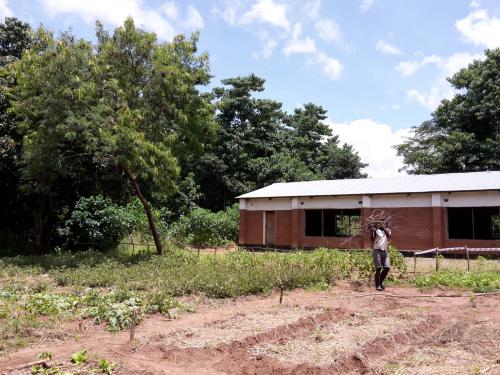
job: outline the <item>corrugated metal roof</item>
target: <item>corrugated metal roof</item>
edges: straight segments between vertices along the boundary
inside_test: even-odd
[[[253,198],[286,197],[345,195],[382,194],[409,193],[440,192],[490,190],[500,190],[500,171],[477,172],[423,175],[410,175],[394,177],[357,179],[328,180],[282,183],[276,183],[260,189],[239,196],[236,198]]]

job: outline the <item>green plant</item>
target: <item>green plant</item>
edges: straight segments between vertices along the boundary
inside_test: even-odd
[[[31,370],[32,374],[47,375],[65,375],[61,373],[59,369],[60,368],[54,367],[50,368],[46,368],[41,365],[36,365],[31,368]]]
[[[54,294],[42,293],[36,293],[36,294],[27,296],[24,304],[26,311],[32,314],[43,315],[53,315],[74,308],[78,302],[78,298],[71,296],[67,296]]]
[[[101,251],[114,249],[122,238],[127,234],[131,233],[134,227],[135,222],[134,218],[125,207],[121,207],[101,195],[85,197],[79,199],[69,217],[58,229],[58,233],[65,239],[67,247],[72,247],[80,250],[91,247]]]
[[[498,290],[500,289],[500,274],[496,272],[477,271],[469,272],[461,270],[452,270],[444,269],[429,275],[421,276],[416,277],[414,281],[415,285],[420,288],[433,288],[442,286],[465,289],[471,289],[476,292],[488,292]]]
[[[88,361],[87,351],[86,350],[82,350],[75,353],[71,356],[71,360],[74,364],[78,366],[84,364]]]
[[[215,213],[203,208],[197,208],[180,218],[180,220],[172,226],[170,233],[171,238],[179,245],[190,244],[204,246],[217,246],[224,245],[230,242],[237,242],[239,233],[239,206],[235,204],[224,211],[220,211]]]
[[[147,300],[146,311],[149,313],[153,313],[168,314],[169,310],[173,308],[180,307],[180,304],[170,295],[164,292],[158,291],[152,293],[147,296]]]
[[[99,370],[103,373],[110,375],[111,375],[113,371],[116,366],[116,363],[114,362],[109,362],[109,361],[105,359],[101,359],[99,363]]]
[[[49,352],[42,352],[37,355],[37,358],[44,360],[49,360],[49,361],[53,359],[53,353]]]

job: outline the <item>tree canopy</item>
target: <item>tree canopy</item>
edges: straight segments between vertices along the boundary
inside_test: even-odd
[[[403,156],[406,170],[410,173],[417,174],[424,174],[492,170],[500,170],[500,48],[485,51],[486,59],[475,61],[466,68],[461,70],[448,80],[457,91],[456,95],[450,100],[443,100],[436,110],[432,113],[431,119],[423,122],[420,126],[414,128],[414,134],[407,140],[397,147],[398,154]]]
[[[0,27],[0,176],[1,198],[4,208],[1,218],[2,247],[19,247],[15,239],[23,240],[40,254],[48,244],[49,248],[74,246],[79,238],[99,238],[81,233],[68,241],[68,227],[73,234],[80,228],[94,228],[108,221],[107,213],[121,212],[119,207],[130,207],[135,195],[142,204],[151,234],[158,252],[162,252],[162,240],[158,228],[173,223],[198,207],[217,211],[233,205],[237,195],[276,182],[336,178],[363,177],[361,170],[365,165],[350,145],[341,145],[326,122],[327,111],[310,102],[288,114],[281,103],[264,97],[265,79],[252,75],[224,79],[210,92],[205,88],[211,80],[208,54],[197,52],[198,35],[179,35],[169,42],[160,42],[154,34],[136,27],[131,17],[110,33],[97,21],[95,43],[64,32],[57,36],[43,26],[33,31],[28,24],[8,17]],[[96,216],[90,205],[81,202],[107,202],[101,216]],[[15,224],[8,224],[13,215]]]

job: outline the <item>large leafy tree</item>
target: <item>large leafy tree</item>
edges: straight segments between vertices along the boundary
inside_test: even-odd
[[[414,134],[407,140],[397,147],[398,154],[403,156],[406,170],[410,173],[419,174],[492,170],[500,170],[500,49],[486,50],[486,59],[482,61],[475,61],[466,68],[461,70],[448,80],[458,92],[451,100],[443,100],[436,110],[432,113],[431,119],[423,122],[420,126],[414,128]]]
[[[12,110],[17,115],[15,126],[18,132],[23,135],[21,157],[19,163],[21,175],[20,190],[23,194],[23,200],[32,211],[34,222],[34,245],[36,253],[41,253],[46,241],[47,227],[53,219],[59,208],[75,200],[75,192],[85,188],[82,178],[91,170],[92,161],[86,150],[85,138],[80,136],[86,128],[85,124],[78,120],[81,114],[87,111],[92,102],[92,72],[89,68],[92,58],[92,46],[87,42],[75,39],[70,35],[64,35],[57,39],[41,27],[36,33],[35,42],[31,49],[25,52],[20,60],[10,66],[17,82],[11,91],[12,97]]]
[[[189,41],[180,35],[170,43],[159,43],[155,35],[136,28],[130,18],[110,36],[99,23],[97,29],[97,46],[66,36],[56,39],[42,29],[38,33],[43,48],[34,47],[24,55],[15,68],[18,80],[14,109],[20,119],[19,126],[24,130],[23,169],[24,189],[39,200],[40,211],[53,212],[53,201],[64,181],[74,182],[91,172],[101,179],[120,181],[122,186],[128,183],[143,205],[157,250],[161,254],[162,246],[149,201],[155,196],[164,197],[175,190],[175,179],[179,171],[178,161],[200,148],[204,138],[212,134],[212,109],[207,97],[200,94],[197,87],[209,81],[208,58],[205,54],[196,56],[196,34]],[[42,215],[34,225],[45,226],[48,216]],[[111,186],[103,185],[102,190],[106,191]]]
[[[282,139],[280,135],[284,113],[281,108],[281,103],[267,99],[257,98],[253,95],[264,90],[264,80],[254,75],[233,78],[222,80],[223,86],[214,89],[213,95],[217,111],[215,119],[218,125],[216,140],[192,167],[196,172],[197,181],[203,188],[204,207],[218,210],[234,203],[234,197],[247,191],[254,189],[260,185],[255,174],[254,161],[260,158],[267,158],[283,149]]]
[[[330,127],[324,121],[327,117],[327,111],[323,108],[312,103],[306,103],[304,107],[295,109],[293,114],[288,118],[288,125],[294,130],[290,133],[291,139],[291,145],[292,152],[298,156],[298,158],[308,165],[313,166],[321,153],[323,144],[332,134]]]
[[[142,186],[147,185],[149,193],[158,196],[165,196],[175,191],[175,178],[179,172],[178,160],[185,158],[187,154],[200,149],[202,144],[213,132],[212,109],[207,96],[201,95],[197,87],[209,83],[208,58],[206,54],[196,55],[197,34],[189,40],[180,35],[170,43],[159,43],[155,35],[136,28],[130,17],[122,27],[117,28],[112,36],[108,35],[99,24],[97,33],[98,39],[96,62],[96,88],[97,102],[89,109],[94,118],[90,121],[96,131],[89,140],[91,154],[104,164],[109,163],[125,176],[144,207],[158,253],[162,253],[162,246],[149,203]]]
[[[203,187],[203,206],[213,209],[221,209],[234,201],[234,197],[245,192],[277,182],[288,182],[304,180],[367,177],[360,172],[364,166],[356,152],[348,145],[339,146],[338,137],[332,135],[331,129],[325,121],[327,117],[325,109],[312,103],[296,109],[291,116],[283,111],[281,103],[255,96],[264,90],[264,80],[254,75],[223,80],[223,87],[214,88],[214,99],[217,110],[216,121],[219,126],[215,143],[211,145],[193,167],[198,184]]]
[[[9,91],[16,83],[14,76],[6,69],[9,64],[19,59],[24,51],[31,47],[33,35],[29,25],[15,18],[6,17],[4,23],[0,23],[0,192],[0,204],[2,208],[0,215],[0,224],[1,230],[0,246],[10,247],[11,246],[22,247],[21,242],[25,242],[24,231],[18,229],[26,227],[25,222],[26,211],[18,195],[19,173],[18,162],[20,158],[22,139],[22,135],[16,130],[14,117],[9,111],[10,106]]]

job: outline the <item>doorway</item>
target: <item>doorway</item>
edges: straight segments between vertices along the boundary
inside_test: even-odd
[[[273,211],[266,211],[265,215],[265,245],[275,246],[275,212]]]

